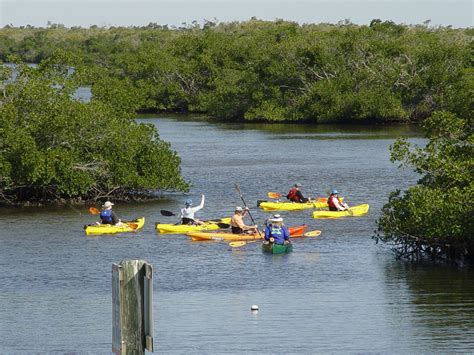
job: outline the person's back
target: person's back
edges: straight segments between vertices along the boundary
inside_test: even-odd
[[[198,211],[202,209],[204,207],[205,197],[206,196],[202,195],[200,206],[192,207],[192,200],[190,199],[186,200],[185,203],[185,207],[181,209],[181,214],[182,224],[185,225],[191,225],[197,223],[199,224],[203,222],[201,222],[195,218],[194,214]]]
[[[271,241],[277,244],[283,244],[289,241],[290,236],[288,228],[282,224],[283,220],[279,215],[275,215],[270,221],[271,223],[265,229],[265,233],[264,237],[266,241]]]
[[[293,188],[291,188],[286,197],[292,202],[303,203],[310,201],[310,199],[303,196],[302,192],[300,191],[301,185],[302,184],[296,183]]]
[[[291,188],[286,197],[287,197],[287,199],[293,202],[299,202],[299,198],[297,193],[298,191],[295,187]]]
[[[102,207],[102,209],[99,216],[102,224],[109,224],[114,225],[119,223],[120,221],[112,210],[112,206],[115,205],[109,201],[106,201]]]

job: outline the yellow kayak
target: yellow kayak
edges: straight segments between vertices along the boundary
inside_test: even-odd
[[[335,218],[344,217],[361,216],[367,214],[369,209],[369,205],[367,204],[363,204],[352,207],[345,211],[314,211],[312,215],[313,218]]]
[[[328,207],[327,203],[327,199],[317,199],[319,200],[304,203],[290,202],[283,202],[261,201],[259,203],[259,207],[266,211],[275,211],[279,210],[292,211],[302,210],[307,209],[326,208]],[[343,202],[343,197],[339,199]]]
[[[107,224],[102,224],[84,225],[85,235],[92,235],[111,234],[127,232],[133,232],[137,231],[142,228],[145,222],[145,218],[141,217],[133,221],[123,222],[119,226]]]
[[[187,232],[200,231],[209,231],[221,229],[218,223],[230,224],[231,217],[226,217],[228,218],[223,218],[219,220],[207,221],[202,225],[194,225],[172,224],[168,224],[156,223],[155,226],[157,231],[162,234],[186,234]]]

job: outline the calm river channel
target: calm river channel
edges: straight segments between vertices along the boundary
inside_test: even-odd
[[[380,210],[392,190],[406,188],[417,181],[416,174],[390,163],[388,146],[399,136],[405,136],[415,143],[424,144],[419,132],[409,127],[318,126],[212,123],[190,118],[141,118],[141,121],[157,125],[162,139],[169,141],[182,158],[182,173],[193,185],[189,194],[166,194],[158,201],[139,204],[116,204],[115,211],[123,219],[146,216],[146,224],[140,233],[86,238],[82,225],[96,221],[85,207],[0,209],[0,353],[110,353],[112,328],[111,303],[111,265],[124,259],[144,259],[154,265],[154,294],[155,352],[166,354],[212,354],[235,353],[275,354],[344,352],[407,353],[474,352],[474,272],[445,266],[413,265],[397,261],[385,245],[376,245],[372,239]],[[257,199],[265,199],[268,191],[286,192],[294,182],[300,182],[306,195],[324,195],[328,189],[337,188],[350,205],[370,203],[369,215],[363,217],[332,220],[313,220],[310,211],[282,213],[287,225],[309,224],[309,230],[322,229],[321,237],[294,240],[294,252],[287,255],[264,255],[258,242],[234,249],[222,242],[192,243],[185,235],[160,235],[154,229],[155,221],[174,223],[177,218],[160,216],[160,208],[178,213],[187,197],[199,203],[201,193],[206,194],[206,205],[197,217],[210,218],[229,216],[235,206],[243,204],[233,185],[238,182],[258,225],[271,215],[256,208]],[[249,309],[255,303],[261,310],[255,315]]]

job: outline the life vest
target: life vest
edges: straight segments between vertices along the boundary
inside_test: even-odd
[[[111,209],[109,210],[102,210],[100,214],[100,219],[101,217],[102,224],[112,224],[112,211]]]
[[[282,228],[271,225],[270,232],[270,236],[276,238],[281,237],[282,233]]]
[[[328,199],[327,203],[330,209],[332,208],[337,210],[337,208],[334,202],[334,198],[335,200],[336,198],[339,203],[339,205],[343,205],[342,204],[339,198],[334,196],[335,195],[331,195]]]
[[[287,199],[292,200],[290,201],[298,202],[297,190],[296,188],[292,188],[289,192],[287,196]]]

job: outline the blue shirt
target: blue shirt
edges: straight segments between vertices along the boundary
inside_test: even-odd
[[[286,226],[272,226],[271,224],[266,227],[265,232],[265,240],[269,241],[269,240],[272,236],[274,239],[274,243],[279,244],[283,244],[285,240],[289,240],[290,236],[288,229]]]

